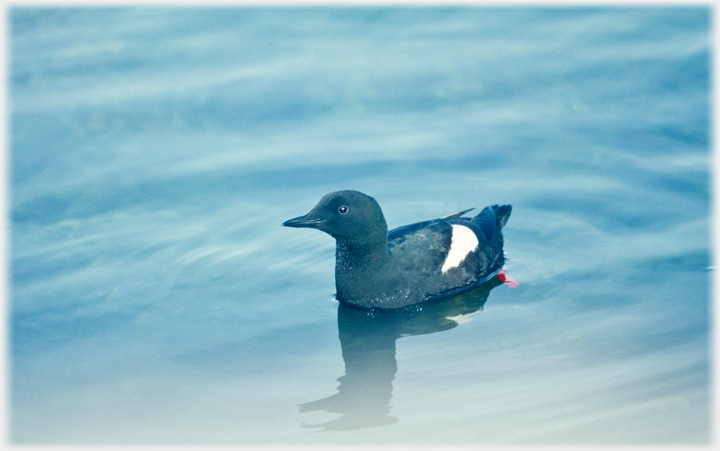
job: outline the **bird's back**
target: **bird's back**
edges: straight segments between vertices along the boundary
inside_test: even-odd
[[[502,228],[505,224],[511,212],[511,206],[494,206],[484,208],[477,216],[471,218],[454,216],[417,223],[395,229],[388,233],[388,245],[389,255],[388,264],[384,271],[385,281],[378,286],[386,285],[385,292],[404,292],[406,299],[392,298],[383,307],[397,307],[403,305],[387,305],[388,303],[408,305],[454,294],[463,291],[487,280],[500,270],[504,264]]]

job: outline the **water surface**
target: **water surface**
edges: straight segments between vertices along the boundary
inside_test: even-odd
[[[16,444],[646,444],[710,443],[709,266],[710,159],[709,128],[710,10],[706,8],[210,8],[23,8],[10,9],[9,95],[10,201],[10,435]],[[411,311],[371,314],[339,307],[333,296],[334,242],[319,231],[281,229],[282,221],[306,213],[327,192],[354,188],[377,198],[391,228],[495,203],[514,205],[505,230],[507,271],[521,287],[487,285],[462,297]]]

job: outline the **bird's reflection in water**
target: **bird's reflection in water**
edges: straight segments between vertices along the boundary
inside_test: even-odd
[[[302,424],[306,428],[318,428],[322,430],[349,430],[384,426],[396,423],[400,420],[390,415],[390,403],[397,366],[395,355],[395,343],[399,337],[434,333],[451,329],[462,323],[463,316],[481,310],[491,290],[502,283],[495,277],[486,283],[459,295],[440,301],[430,302],[397,310],[383,311],[359,310],[342,305],[338,306],[338,322],[339,336],[345,367],[345,374],[339,378],[338,393],[332,396],[299,405],[301,413],[322,410],[343,415],[333,421],[317,424]]]

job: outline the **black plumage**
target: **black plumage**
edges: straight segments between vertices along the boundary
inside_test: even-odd
[[[457,294],[487,281],[502,269],[504,262],[502,230],[511,213],[511,205],[485,207],[479,214],[471,218],[463,216],[468,210],[441,218],[400,227],[389,232],[381,208],[373,198],[357,191],[340,191],[327,195],[306,215],[286,221],[282,226],[317,228],[336,238],[336,278],[337,300],[347,305],[365,308],[397,308]]]

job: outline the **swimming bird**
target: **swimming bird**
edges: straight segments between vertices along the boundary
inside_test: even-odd
[[[326,194],[308,214],[283,222],[285,227],[313,228],[326,232],[336,240],[336,264],[335,268],[336,296],[338,301],[349,306],[370,309],[388,309],[404,307],[453,295],[479,285],[497,275],[501,280],[512,286],[518,284],[504,274],[503,236],[501,232],[511,213],[512,205],[488,206],[472,218],[462,216],[471,209],[440,218],[400,227],[389,232],[382,210],[375,199],[358,191],[346,190]]]

